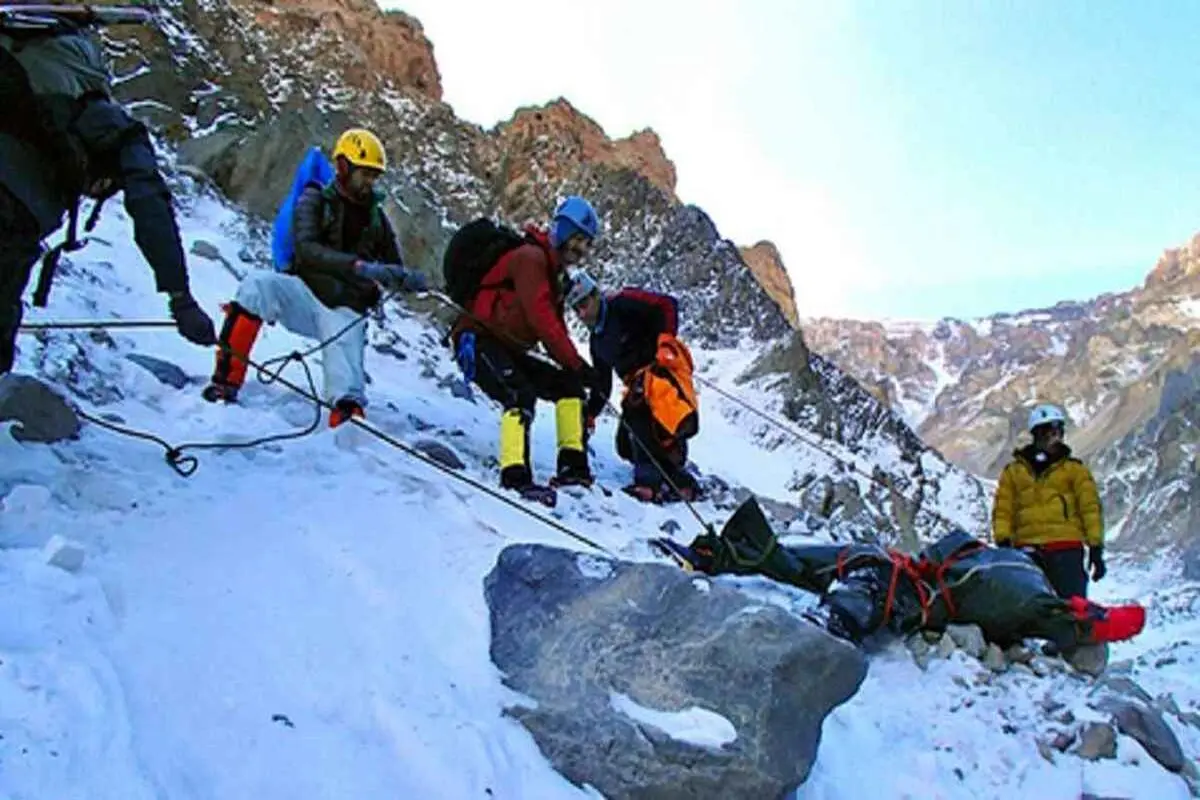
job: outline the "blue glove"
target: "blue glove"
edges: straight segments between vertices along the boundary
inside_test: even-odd
[[[356,269],[356,273],[365,278],[377,281],[390,287],[412,292],[427,291],[428,283],[424,275],[416,270],[408,269],[400,265],[375,262],[361,262]]]
[[[355,266],[355,271],[359,276],[385,284],[397,283],[403,280],[405,271],[403,267],[399,265],[377,262],[360,262]]]
[[[455,355],[456,360],[463,374],[464,381],[468,383],[472,382],[475,375],[475,347],[476,339],[474,331],[467,331],[460,335]]]
[[[428,290],[428,282],[426,276],[417,270],[402,268],[403,276],[399,282],[398,287],[409,292],[423,292]]]

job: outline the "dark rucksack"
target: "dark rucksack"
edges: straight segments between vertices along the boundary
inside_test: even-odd
[[[110,99],[111,77],[96,29],[104,26],[128,24],[151,25],[154,19],[147,10],[138,8],[71,6],[14,6],[0,7],[0,106],[5,110],[0,129],[22,139],[47,156],[47,163],[55,168],[58,187],[67,196],[82,193],[113,165],[91,163],[96,156],[78,137],[73,126],[91,98]]]
[[[443,273],[447,296],[463,309],[469,311],[478,292],[484,288],[494,288],[507,285],[508,281],[485,285],[481,282],[504,254],[524,244],[537,242],[532,236],[524,235],[504,225],[499,225],[488,218],[479,218],[464,225],[455,233],[448,244],[443,257]]]
[[[88,38],[92,29],[106,25],[151,24],[154,16],[145,8],[71,6],[10,6],[0,8],[0,108],[4,109],[0,130],[24,141],[43,154],[46,163],[52,167],[55,188],[68,202],[69,219],[66,240],[50,249],[43,258],[43,266],[34,297],[34,305],[45,306],[53,274],[61,254],[81,249],[86,240],[77,238],[78,200],[84,193],[97,201],[84,228],[89,232],[96,223],[102,203],[120,189],[110,177],[114,166],[110,159],[98,158],[77,136],[73,125],[91,98],[108,98],[111,82],[99,42]]]

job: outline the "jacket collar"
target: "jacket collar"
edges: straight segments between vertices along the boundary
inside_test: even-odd
[[[597,316],[597,322],[593,328],[592,333],[597,335],[602,334],[607,319],[608,307],[608,297],[601,292],[600,299],[600,309]]]
[[[1065,460],[1071,456],[1071,449],[1065,444],[1061,444],[1049,453],[1045,453],[1031,444],[1014,451],[1014,456],[1026,463],[1036,475]]]
[[[558,272],[561,268],[561,264],[557,250],[552,245],[547,231],[532,225],[527,225],[524,229],[525,233],[539,245],[545,252],[552,272]]]

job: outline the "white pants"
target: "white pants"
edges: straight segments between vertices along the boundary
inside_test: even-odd
[[[364,360],[366,341],[367,317],[347,308],[331,309],[322,304],[298,276],[264,270],[254,270],[239,284],[235,302],[267,323],[280,323],[288,330],[298,335],[324,341],[341,332],[339,336],[316,354],[322,359],[324,377],[324,400],[332,405],[342,398],[351,398],[366,408]]]

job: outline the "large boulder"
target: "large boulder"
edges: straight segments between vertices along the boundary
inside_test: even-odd
[[[506,547],[484,583],[492,626],[491,655],[508,685],[537,703],[505,710],[527,728],[553,766],[576,785],[591,784],[608,798],[677,798],[782,797],[804,782],[816,757],[824,717],[855,693],[867,673],[863,653],[775,606],[764,605],[731,588],[662,564],[620,562],[540,545],[523,544]]]

